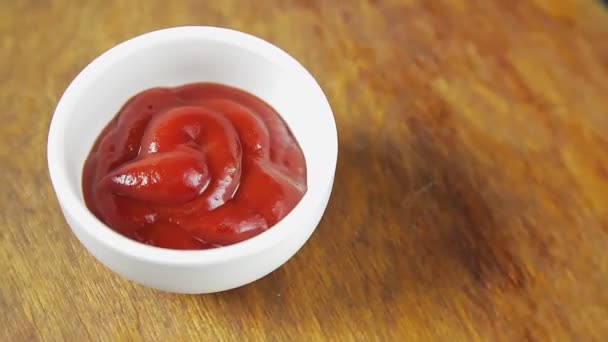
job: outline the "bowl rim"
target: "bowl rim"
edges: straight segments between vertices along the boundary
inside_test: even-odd
[[[113,47],[100,55],[87,65],[74,79],[66,89],[58,103],[50,123],[47,144],[47,160],[51,182],[64,215],[72,219],[68,224],[74,233],[73,221],[90,236],[115,252],[139,260],[160,264],[183,265],[208,264],[226,261],[255,254],[288,238],[290,234],[289,226],[301,226],[295,216],[305,214],[304,209],[322,212],[326,203],[319,203],[322,197],[331,191],[336,167],[338,139],[334,116],[328,101],[318,83],[306,68],[290,55],[276,46],[262,39],[246,33],[230,29],[210,26],[178,26],[149,32],[127,40]],[[116,232],[103,223],[92,214],[70,185],[65,164],[64,141],[65,128],[73,108],[85,89],[102,73],[122,58],[128,56],[130,52],[150,45],[178,38],[186,38],[212,40],[239,45],[270,59],[275,63],[295,71],[306,78],[306,82],[315,88],[324,111],[323,115],[329,115],[331,136],[326,137],[327,141],[326,152],[330,154],[331,162],[322,170],[323,175],[315,199],[309,190],[292,211],[270,229],[251,238],[235,244],[207,250],[180,250],[168,249],[147,245],[128,238]]]

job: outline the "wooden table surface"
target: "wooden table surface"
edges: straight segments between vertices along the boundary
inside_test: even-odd
[[[545,0],[511,1],[422,0],[350,1],[135,1],[7,0],[0,7],[0,341],[105,340],[297,341],[326,340],[503,341],[605,341],[608,331],[608,24],[608,13],[598,2]],[[56,103],[66,86],[89,61],[118,42],[153,29],[186,24],[217,25],[249,32],[279,45],[303,63],[317,78],[333,106],[339,133],[339,158],[332,199],[314,236],[295,257],[274,273],[250,285],[224,293],[199,296],[175,295],[147,289],[117,277],[94,260],[80,245],[63,220],[48,177],[45,152],[47,129]]]

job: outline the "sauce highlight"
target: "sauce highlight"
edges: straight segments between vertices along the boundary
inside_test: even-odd
[[[160,247],[176,249],[205,249],[233,244],[250,238],[272,227],[295,207],[307,190],[305,161],[302,151],[286,124],[273,108],[257,97],[239,89],[212,83],[195,83],[172,88],[151,88],[132,97],[100,134],[85,162],[83,173],[83,192],[86,205],[102,222],[121,234],[139,242]]]

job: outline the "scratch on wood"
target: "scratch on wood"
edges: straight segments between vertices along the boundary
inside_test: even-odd
[[[408,194],[404,199],[402,205],[403,208],[406,208],[410,206],[413,202],[416,199],[428,191],[437,183],[433,180],[416,190]]]

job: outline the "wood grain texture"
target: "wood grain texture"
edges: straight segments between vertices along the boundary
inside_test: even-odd
[[[0,308],[0,341],[107,340],[237,340],[298,341],[324,340],[567,341],[602,341],[608,336],[608,39],[608,15],[598,2],[569,0],[489,1],[446,0],[322,1],[130,1],[10,0],[0,2]],[[339,158],[333,195],[325,216],[309,243],[284,267],[249,286],[216,295],[189,296],[161,293],[135,285],[112,274],[85,252],[63,221],[46,171],[45,146],[48,125],[59,96],[76,74],[93,58],[120,41],[153,29],[186,24],[216,25],[246,31],[273,42],[300,60],[316,76],[332,104],[339,132]]]

